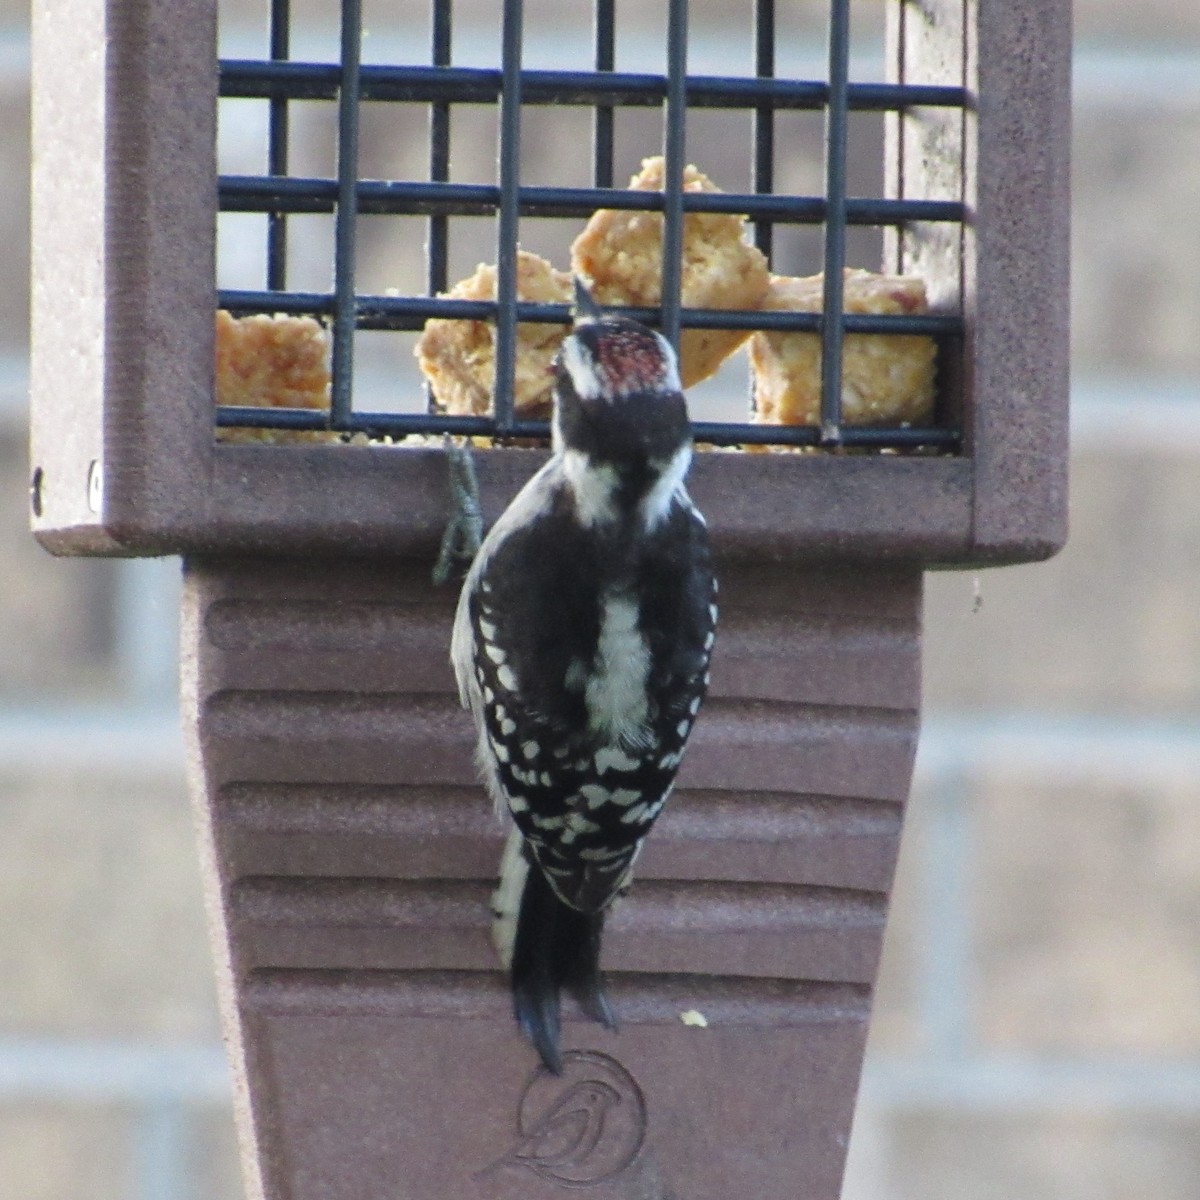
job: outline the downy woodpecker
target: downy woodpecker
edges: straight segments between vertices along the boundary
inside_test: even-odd
[[[577,279],[574,325],[555,362],[556,383],[551,458],[522,489],[486,537],[463,585],[453,632],[452,659],[463,704],[471,710],[478,732],[478,760],[488,791],[514,822],[496,904],[518,907],[510,965],[515,1017],[549,1070],[560,1073],[559,1002],[561,990],[573,994],[586,1014],[615,1030],[598,967],[604,912],[629,882],[633,862],[668,796],[706,690],[717,615],[716,590],[705,523],[683,486],[691,457],[690,425],[674,352],[662,336],[631,320],[603,314]]]

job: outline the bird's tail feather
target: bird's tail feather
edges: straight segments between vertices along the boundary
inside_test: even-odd
[[[501,862],[498,885],[492,896],[493,923],[492,938],[502,965],[507,970],[511,966],[518,915],[529,864],[524,852],[524,843],[519,830],[514,824],[510,829]]]
[[[567,906],[555,894],[541,870],[534,866],[529,869],[521,899],[511,965],[514,1017],[550,1071],[561,1075],[562,1059],[559,1044],[560,1022],[560,994],[564,989],[574,996],[586,1014],[613,1030],[617,1026],[604,992],[598,965],[604,913],[584,913]]]
[[[604,911],[586,914],[562,905],[569,927],[564,924],[559,941],[561,985],[573,996],[585,1014],[611,1030],[616,1031],[617,1023],[604,991],[599,964],[604,918]]]

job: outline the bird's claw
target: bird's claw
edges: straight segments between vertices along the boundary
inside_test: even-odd
[[[432,576],[435,585],[442,585],[466,572],[474,559],[482,540],[483,522],[476,475],[469,442],[456,443],[450,435],[446,435],[444,446],[447,458],[451,499],[450,513]]]

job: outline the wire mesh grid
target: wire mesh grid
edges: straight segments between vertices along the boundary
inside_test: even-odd
[[[793,78],[777,75],[776,0],[747,0],[753,14],[753,75],[701,75],[688,72],[689,0],[668,0],[664,73],[616,71],[616,0],[594,0],[592,70],[533,70],[523,66],[524,0],[503,0],[499,60],[493,67],[457,66],[452,61],[453,0],[431,0],[427,62],[363,63],[363,0],[341,0],[339,62],[293,59],[291,0],[270,0],[269,58],[223,58],[218,66],[221,98],[267,101],[267,172],[219,177],[218,210],[266,216],[265,288],[218,290],[218,305],[236,315],[257,313],[314,315],[331,329],[331,402],[328,410],[218,406],[218,426],[392,436],[448,433],[509,438],[547,438],[548,424],[515,413],[513,389],[518,323],[561,324],[570,320],[567,305],[525,302],[517,294],[517,255],[521,218],[588,218],[600,208],[663,214],[661,306],[613,309],[660,329],[677,346],[681,328],[801,332],[820,337],[820,423],[793,426],[741,421],[695,421],[696,440],[719,445],[766,445],[954,452],[962,443],[948,404],[939,400],[935,422],[927,427],[856,425],[844,421],[842,368],[845,335],[920,335],[935,338],[942,363],[963,337],[958,314],[868,314],[843,311],[848,226],[903,227],[910,222],[964,223],[961,200],[855,197],[847,193],[847,143],[852,112],[902,113],[915,106],[965,110],[966,90],[958,86],[850,81],[851,0],[828,0],[826,79]],[[823,303],[821,312],[724,310],[682,306],[684,215],[690,213],[729,213],[749,217],[757,247],[771,260],[777,225],[811,225],[823,230]],[[489,416],[454,415],[440,411],[433,395],[425,412],[364,411],[354,406],[355,337],[366,331],[419,331],[432,318],[494,322],[496,384]],[[521,178],[522,112],[536,106],[575,106],[591,112],[591,187],[533,186]],[[688,115],[702,109],[735,110],[751,114],[751,193],[684,191]],[[365,215],[419,218],[424,222],[424,294],[367,294],[356,288],[358,218]],[[423,106],[428,111],[428,171],[425,179],[373,179],[360,174],[361,113],[368,101]],[[614,188],[614,122],[621,109],[650,106],[663,110],[664,191]],[[824,112],[824,194],[777,194],[778,118],[791,111]],[[451,221],[460,217],[491,217],[495,224],[496,289],[494,301],[447,298]],[[497,178],[494,184],[451,181],[451,125],[456,106],[494,106],[497,116]],[[302,177],[289,173],[290,107],[313,101],[336,107],[336,171],[331,178]],[[302,214],[329,214],[334,222],[332,291],[289,289],[289,219]]]

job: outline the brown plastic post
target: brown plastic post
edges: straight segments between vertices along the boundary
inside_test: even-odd
[[[567,1069],[561,1081],[547,1075],[516,1028],[490,937],[490,904],[504,833],[476,778],[471,720],[458,707],[446,654],[455,592],[431,587],[428,561],[194,559],[187,565],[184,631],[185,707],[226,1027],[232,1046],[251,1194],[274,1200],[538,1200],[584,1187],[603,1200],[837,1200],[918,725],[920,575],[918,567],[722,565],[722,620],[710,698],[695,732],[675,795],[649,840],[632,891],[610,918],[604,960],[622,1029],[615,1035],[584,1019],[566,1020]]]

